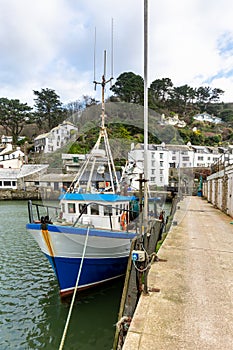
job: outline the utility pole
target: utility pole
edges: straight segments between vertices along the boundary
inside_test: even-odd
[[[143,239],[144,245],[145,250],[147,250],[148,242],[147,234],[148,224],[148,167],[148,89],[147,85],[148,73],[148,0],[144,0],[144,211],[144,215],[143,219],[144,223],[144,235]],[[148,287],[147,282],[148,270],[146,270],[144,274],[144,294],[148,294]]]
[[[146,230],[148,219],[148,166],[148,89],[147,85],[148,65],[148,0],[144,0],[144,230]]]

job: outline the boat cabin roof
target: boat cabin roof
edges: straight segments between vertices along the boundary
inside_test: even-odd
[[[62,194],[59,198],[59,200],[67,200],[71,201],[72,200],[79,201],[94,202],[98,202],[102,201],[107,202],[122,202],[126,201],[128,202],[136,199],[136,197],[134,196],[124,196],[116,194],[100,193],[64,193],[66,194]]]

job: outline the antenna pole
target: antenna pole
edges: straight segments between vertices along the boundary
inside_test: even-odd
[[[94,81],[93,79],[94,85],[94,90],[96,90],[96,70],[95,72],[96,68],[96,28],[95,26],[94,39]]]
[[[113,17],[112,20],[112,29],[111,44],[111,77],[113,77],[113,53],[114,55],[113,50]],[[112,87],[112,79],[110,82],[110,86]]]
[[[106,50],[104,50],[104,78],[106,75]]]
[[[104,73],[102,77],[102,128],[103,130],[105,126],[104,122],[105,118],[105,106],[104,95],[106,82],[105,78],[106,72],[106,49],[104,52]]]

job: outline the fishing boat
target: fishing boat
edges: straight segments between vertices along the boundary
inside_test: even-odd
[[[137,235],[138,227],[138,200],[135,196],[129,195],[122,190],[119,175],[116,171],[110,146],[105,121],[104,92],[106,82],[104,74],[101,81],[102,91],[102,106],[101,123],[98,140],[69,187],[59,198],[59,209],[39,204],[28,203],[29,221],[26,227],[38,244],[41,250],[48,259],[55,273],[59,286],[61,298],[78,290],[86,289],[119,277],[125,274],[132,240]],[[52,223],[48,211],[55,209],[58,214]],[[46,208],[46,215],[42,217],[41,212]]]

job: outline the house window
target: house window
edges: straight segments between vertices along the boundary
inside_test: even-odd
[[[201,161],[205,160],[204,159],[204,157],[202,156],[198,156],[198,160]]]
[[[2,181],[0,181],[0,186],[2,186]]]
[[[35,181],[34,184],[35,186],[39,186],[39,181]]]
[[[152,152],[151,157],[153,160],[155,158],[155,154],[156,153]]]
[[[160,175],[163,175],[163,169],[160,169]]]
[[[189,161],[189,157],[182,157],[182,160],[185,161]]]
[[[152,175],[155,175],[155,169],[152,169],[151,172]]]
[[[163,161],[160,161],[160,167],[163,167]]]
[[[12,181],[12,186],[16,186],[16,181]]]
[[[4,186],[11,186],[11,181],[4,181]]]
[[[75,203],[68,203],[68,213],[76,213]]]
[[[151,182],[155,182],[155,177],[152,177],[150,178]]]
[[[163,153],[160,153],[160,159],[163,159]]]
[[[155,162],[154,159],[151,163],[152,167],[155,167]]]
[[[163,177],[160,176],[160,182],[163,182]]]

